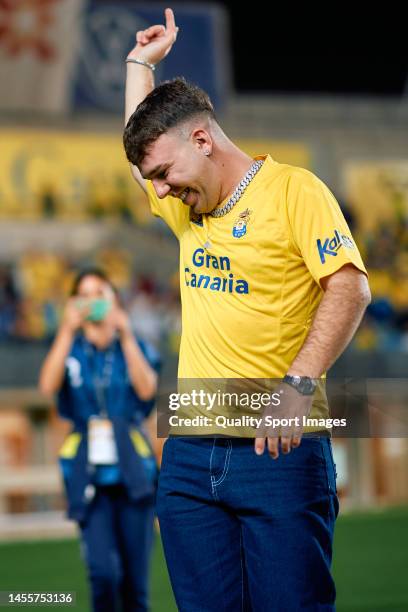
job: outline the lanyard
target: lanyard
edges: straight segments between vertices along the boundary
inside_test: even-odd
[[[104,418],[108,417],[107,392],[111,385],[113,374],[113,369],[115,358],[115,354],[114,345],[111,345],[109,349],[104,352],[104,357],[103,366],[100,373],[98,369],[98,350],[90,345],[84,337],[84,348],[87,360],[88,369],[91,375],[92,384],[95,394],[96,401],[98,406],[100,416]]]

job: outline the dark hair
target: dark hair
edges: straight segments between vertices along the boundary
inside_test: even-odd
[[[135,165],[139,165],[146,154],[148,146],[170,129],[200,114],[206,114],[215,119],[214,109],[208,94],[197,86],[187,82],[184,78],[180,77],[164,82],[158,86],[139,104],[129,120],[124,131],[123,142],[128,160]]]
[[[114,292],[117,299],[120,304],[121,300],[120,295],[117,289],[103,270],[95,267],[96,268],[88,268],[80,271],[75,278],[72,287],[70,296],[74,296],[78,295],[79,286],[83,279],[89,276],[94,276],[107,283],[111,287]]]

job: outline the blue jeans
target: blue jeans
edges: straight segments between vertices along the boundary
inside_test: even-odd
[[[153,497],[137,502],[129,500],[125,487],[120,484],[110,486],[98,486],[85,521],[81,526],[83,548],[92,592],[92,611],[97,612],[114,612],[118,611],[131,612],[140,612],[148,610],[148,569],[153,537],[154,502]]]
[[[261,457],[255,454],[252,440],[221,438],[170,438],[165,442],[158,494],[158,512],[164,549],[174,594],[180,612],[237,612],[241,611],[268,612],[326,612],[334,610],[335,588],[330,571],[334,525],[338,510],[333,459],[330,439],[321,437],[305,437],[299,448],[273,461],[266,451]]]

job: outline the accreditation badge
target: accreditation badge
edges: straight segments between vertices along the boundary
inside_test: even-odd
[[[88,462],[93,465],[112,465],[118,463],[118,456],[116,443],[113,430],[112,422],[108,418],[91,417],[88,422]]]

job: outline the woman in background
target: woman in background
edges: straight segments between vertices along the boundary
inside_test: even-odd
[[[148,567],[153,535],[154,501],[157,473],[157,466],[142,423],[152,409],[157,388],[158,356],[152,347],[134,338],[126,312],[122,307],[116,290],[106,275],[97,268],[79,274],[75,281],[58,333],[42,367],[39,383],[41,391],[48,396],[56,394],[59,414],[73,422],[73,431],[65,441],[60,453],[60,459],[68,501],[68,516],[79,524],[91,588],[94,612],[122,610],[126,612],[147,610]]]

